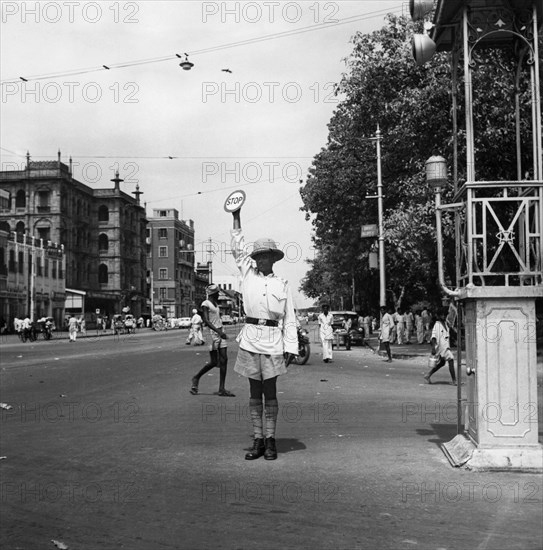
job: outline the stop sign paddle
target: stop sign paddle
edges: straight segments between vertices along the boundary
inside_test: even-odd
[[[244,203],[246,198],[245,192],[242,190],[236,190],[229,195],[226,200],[224,206],[225,211],[231,213],[236,211],[240,209]]]

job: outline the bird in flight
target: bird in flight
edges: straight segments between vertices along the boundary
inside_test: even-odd
[[[222,72],[232,73],[232,71],[230,69],[226,68],[227,69],[222,69]]]

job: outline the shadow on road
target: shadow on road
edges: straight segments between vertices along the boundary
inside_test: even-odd
[[[302,450],[307,449],[306,445],[301,442],[295,438],[278,438],[276,441],[277,452],[284,454],[290,452]],[[249,451],[253,448],[251,446],[245,449],[245,450]]]
[[[457,434],[457,424],[431,424],[432,429],[417,429],[416,431],[418,435],[423,436],[435,436],[427,438],[427,442],[434,443],[439,447],[444,443],[454,438]]]

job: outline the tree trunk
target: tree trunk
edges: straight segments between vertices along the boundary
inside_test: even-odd
[[[400,309],[405,293],[406,286],[404,284],[401,288],[399,298],[394,290],[392,290],[394,302],[394,305],[396,310],[400,310]]]

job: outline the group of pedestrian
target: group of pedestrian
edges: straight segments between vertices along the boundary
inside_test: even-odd
[[[437,318],[433,323],[431,314],[427,308],[412,313],[411,308],[407,307],[401,312],[395,309],[384,306],[380,307],[381,317],[379,331],[379,339],[380,349],[386,353],[388,362],[392,362],[391,343],[410,344],[413,331],[415,328],[419,344],[426,342],[431,343],[431,351],[433,367],[425,377],[427,382],[431,383],[431,375],[448,363],[453,385],[456,384],[453,355],[450,349],[452,342],[451,334],[454,330],[457,312],[452,300],[448,307],[439,308]],[[334,316],[330,313],[328,304],[322,304],[322,312],[318,315],[319,333],[322,345],[322,356],[325,363],[331,362],[333,357],[334,328],[333,328]],[[357,322],[368,335],[370,331],[371,317],[359,315]],[[342,328],[348,335],[352,327],[352,319],[344,319]]]
[[[31,341],[36,340],[37,336],[37,332],[36,328],[34,324],[28,315],[22,318],[15,317],[13,321],[14,329],[15,332],[22,341],[31,340]]]

